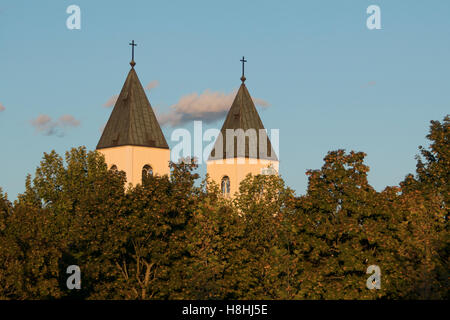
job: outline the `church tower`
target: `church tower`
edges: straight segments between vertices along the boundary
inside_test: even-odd
[[[130,70],[111,114],[96,148],[101,153],[105,156],[105,160],[109,168],[120,170],[126,172],[127,182],[134,186],[142,182],[142,178],[144,174],[169,175],[170,150],[152,108],[134,68],[135,64],[134,59],[134,45],[135,47],[134,39],[131,44],[133,49],[133,54]]]
[[[221,191],[224,196],[232,196],[239,191],[240,182],[250,173],[254,175],[261,174],[278,174],[279,166],[279,162],[277,156],[274,151],[263,124],[259,116],[249,92],[245,84],[244,65],[246,61],[243,56],[242,61],[242,82],[233,102],[207,162],[207,172],[212,180],[219,184]]]

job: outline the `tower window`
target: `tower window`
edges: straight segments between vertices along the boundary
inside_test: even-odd
[[[228,176],[224,176],[222,179],[221,184],[221,191],[223,195],[229,195],[230,193],[230,180]]]
[[[153,170],[151,166],[147,164],[147,165],[144,166],[142,170],[142,180],[144,181],[145,178],[151,176],[153,176]]]

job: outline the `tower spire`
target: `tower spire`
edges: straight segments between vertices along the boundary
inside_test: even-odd
[[[128,44],[131,46],[132,46],[132,59],[130,63],[130,64],[133,69],[136,64],[134,60],[134,47],[138,45],[134,42],[134,41],[133,39],[131,43]]]
[[[98,144],[96,149],[104,149],[122,146],[136,146],[165,149],[169,149],[163,133],[142,85],[134,68],[131,68],[121,90]]]
[[[242,62],[242,75],[241,79],[242,83],[244,83],[246,79],[244,73],[244,65],[246,61],[247,63],[247,60],[245,60],[244,55],[240,61]]]

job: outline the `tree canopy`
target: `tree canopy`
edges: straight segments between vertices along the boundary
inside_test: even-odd
[[[369,167],[364,163],[365,153],[341,150],[329,151],[321,168],[307,171],[309,179],[306,195],[299,196],[277,175],[248,175],[241,184],[238,195],[231,199],[222,197],[217,185],[207,178],[198,183],[197,164],[191,160],[170,164],[171,176],[146,176],[140,185],[127,188],[125,172],[109,170],[102,155],[85,147],[73,148],[62,157],[53,151],[45,154],[33,177],[28,175],[25,182],[26,190],[12,204],[0,188],[0,299],[449,299],[449,234],[448,230],[450,161],[449,138],[449,115],[442,122],[432,120],[428,136],[430,147],[419,147],[416,172],[408,175],[399,184],[377,192],[368,182]],[[70,264],[80,266],[82,283],[81,289],[69,290],[66,284]],[[381,272],[381,288],[369,290],[366,286],[367,267],[377,265]]]

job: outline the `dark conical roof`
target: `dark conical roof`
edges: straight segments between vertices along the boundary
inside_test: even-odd
[[[257,138],[257,147],[256,158],[260,159],[277,160],[277,157],[272,147],[270,140],[266,134],[260,135],[260,129],[265,129],[256,109],[253,101],[243,81],[238,91],[222,127],[221,132],[217,139],[210,156],[209,160],[225,159],[230,158],[236,158],[238,154],[237,149],[237,139],[235,136],[234,147],[234,154],[227,155],[226,148],[227,144],[226,133],[226,129],[241,129],[246,132],[249,129],[255,129]],[[259,153],[260,139],[267,139],[267,152],[264,154]],[[255,158],[250,151],[249,153],[249,139],[245,137],[245,158]],[[216,152],[216,149],[221,147],[222,143],[223,153]]]
[[[98,149],[129,145],[138,146],[162,148],[167,149],[169,148],[158,122],[143,88],[133,67],[128,75],[112,112],[97,146]]]

